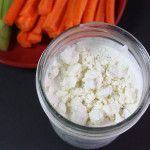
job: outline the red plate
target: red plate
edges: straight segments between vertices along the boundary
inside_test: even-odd
[[[4,52],[0,50],[0,63],[1,63],[12,66],[24,68],[36,68],[37,64],[38,61],[43,51],[47,46],[50,41],[51,41],[48,37],[44,37],[42,43],[38,44],[31,48],[23,48],[18,44],[16,40],[16,36],[15,33],[12,35],[15,35],[12,41],[11,42],[9,50],[6,52]],[[118,24],[119,20],[120,20],[125,8],[127,0],[116,0],[116,24]]]

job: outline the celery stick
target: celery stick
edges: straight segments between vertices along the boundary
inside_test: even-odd
[[[4,37],[1,37],[0,35],[0,49],[6,51],[7,51],[9,44],[9,39],[8,39]]]
[[[13,1],[14,0],[3,0],[3,4],[2,8],[3,6],[2,11],[2,17],[3,19],[6,14],[10,6]]]
[[[0,19],[2,19],[2,12],[3,0],[0,0]]]
[[[1,16],[0,21],[0,49],[6,51],[8,50],[9,42],[10,44],[11,31],[11,27],[4,23],[2,19],[3,19],[7,12],[10,6],[13,1],[14,0],[0,0],[0,18]]]
[[[10,26],[6,24],[1,20],[0,21],[0,35],[1,37],[5,37],[5,38],[10,36],[11,28]]]
[[[11,34],[11,27],[6,24],[1,20],[0,21],[0,49],[6,51],[8,48],[10,40]]]

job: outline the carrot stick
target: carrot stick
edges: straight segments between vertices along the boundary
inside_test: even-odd
[[[42,40],[42,27],[44,20],[45,22],[46,16],[40,16],[40,17],[37,23],[31,32],[29,32],[28,39],[30,42],[31,40],[31,43],[35,44],[41,42]]]
[[[52,36],[52,32],[47,32],[47,33],[49,37],[50,38],[54,38]]]
[[[17,39],[18,43],[23,47],[31,47],[32,45],[32,43],[31,42],[27,40],[28,34],[28,32],[24,31],[22,31],[18,34]]]
[[[11,5],[7,12],[7,13],[4,18],[3,21],[7,24],[11,26],[12,26],[15,21],[15,20],[17,16],[25,1],[26,0],[14,0]]]
[[[73,25],[73,18],[75,10],[75,8],[76,0],[69,0],[69,2],[68,2],[65,14],[61,22],[61,23],[58,28],[56,32],[56,35],[60,34],[61,32],[67,28],[74,26]],[[70,22],[67,22],[68,21]]]
[[[53,31],[55,32],[48,32],[48,34],[50,38],[54,38],[58,35],[57,32]]]
[[[36,25],[33,29],[32,32],[36,34],[42,34],[42,29],[43,31],[42,27],[44,20],[45,22],[46,16],[40,16],[40,17]]]
[[[69,0],[67,7],[68,11],[67,12],[65,23],[65,26],[68,28],[73,26],[73,20],[75,13],[75,11],[77,0]]]
[[[36,44],[42,41],[42,34],[36,34],[32,32],[29,32],[27,39],[29,41],[33,44]]]
[[[63,18],[60,25],[59,25],[58,29],[54,32],[49,32],[48,34],[50,38],[54,38],[63,31],[65,30],[66,26],[65,27],[65,22],[67,18],[66,18],[70,10],[70,7],[67,7],[67,9]],[[69,6],[69,5],[68,4],[68,6]]]
[[[63,3],[62,0],[56,0],[54,6],[54,7],[52,11],[52,12],[49,13],[44,23],[43,28],[44,30],[48,32],[52,32],[56,31],[64,14],[64,13],[68,0],[63,0]]]
[[[69,15],[73,10],[72,9],[76,7],[74,7],[75,5],[76,0],[69,0],[68,4],[67,5],[66,11],[64,16],[56,32],[49,33],[49,36],[52,38],[54,38],[59,34],[66,29],[66,25],[67,24],[65,24],[67,20]],[[73,26],[73,17],[72,19],[71,22],[72,20],[72,25],[70,27]],[[68,27],[70,26],[67,26]]]
[[[62,32],[63,31],[64,31],[66,27],[65,28],[65,23],[66,17],[64,17],[57,31],[56,32],[56,36]]]
[[[22,30],[27,30],[24,24],[25,23],[27,22],[25,22],[27,18],[19,16],[16,20],[15,23],[18,28]]]
[[[38,6],[38,10],[40,15],[47,15],[52,9],[53,4],[54,0],[41,0]]]
[[[97,6],[98,2],[98,0],[88,0],[87,3],[85,10],[83,14],[83,18],[82,21],[83,23],[87,22],[91,22],[94,21],[94,18]]]
[[[95,16],[95,20],[94,21],[100,22],[104,22],[105,20],[105,12],[106,4],[106,0],[100,0],[98,4],[97,10]]]
[[[111,24],[115,24],[115,0],[107,0],[106,3],[106,22]]]
[[[19,15],[22,16],[30,16],[34,15],[34,13],[38,7],[38,5],[40,1],[41,0],[26,0],[26,2]]]
[[[77,0],[77,2],[75,10],[74,21],[73,20],[74,24],[75,25],[80,24],[82,17],[84,11],[86,6],[87,0]]]
[[[28,31],[32,29],[33,27],[34,26],[39,14],[38,13],[38,9],[36,12],[35,11],[33,16],[24,17],[26,16],[21,16],[17,18],[15,22],[18,28],[19,28],[24,31]]]

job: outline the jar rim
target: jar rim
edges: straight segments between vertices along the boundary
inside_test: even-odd
[[[144,47],[135,37],[125,30],[117,26],[108,24],[109,23],[91,22],[88,23],[77,25],[68,29],[64,31],[60,34],[54,39],[53,39],[47,47],[42,54],[40,58],[37,66],[36,77],[36,87],[38,94],[42,99],[39,98],[41,104],[43,108],[47,109],[45,113],[48,115],[48,113],[51,113],[58,122],[60,122],[65,128],[65,126],[73,130],[86,133],[92,133],[96,135],[99,134],[103,135],[116,134],[124,132],[135,124],[141,117],[144,113],[148,107],[150,103],[150,98],[149,100],[150,93],[149,91],[150,87],[150,83],[147,87],[146,92],[142,99],[141,98],[142,101],[140,105],[137,108],[129,117],[118,123],[112,125],[100,127],[95,127],[83,126],[75,123],[65,118],[56,111],[50,103],[47,98],[41,83],[41,65],[43,61],[44,57],[49,50],[49,47],[53,45],[53,43],[57,42],[57,39],[62,38],[63,35],[65,34],[69,34],[69,31],[73,30],[77,28],[81,28],[98,27],[114,30],[114,31],[119,33],[124,34],[138,44],[142,50],[148,62],[148,67],[150,70],[150,58],[148,54],[148,53]]]

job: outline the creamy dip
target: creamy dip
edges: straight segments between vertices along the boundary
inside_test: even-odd
[[[101,38],[84,38],[69,46],[66,46],[61,53],[54,57],[49,64],[45,77],[45,89],[47,97],[52,106],[64,117],[73,122],[81,125],[88,126],[98,127],[102,126],[106,126],[118,123],[130,116],[134,112],[138,106],[140,99],[142,91],[142,80],[140,67],[132,55],[128,50],[128,47],[125,45],[123,46],[116,43],[107,39]]]

